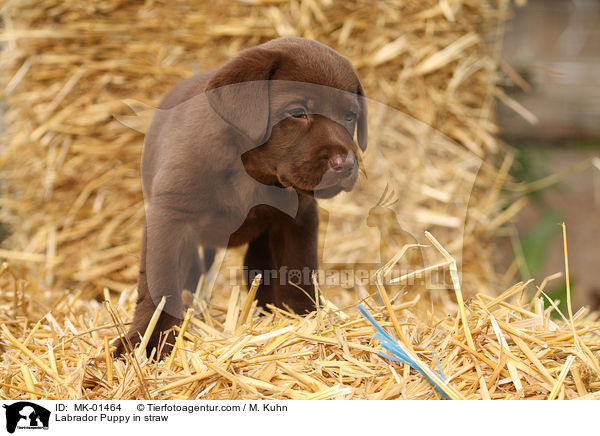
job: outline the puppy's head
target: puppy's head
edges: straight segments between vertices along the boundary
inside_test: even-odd
[[[351,64],[347,59],[328,47],[317,42],[300,38],[283,38],[244,51],[217,71],[207,86],[207,97],[213,109],[246,139],[248,147],[243,150],[243,161],[249,173],[262,182],[294,187],[300,193],[327,199],[343,190],[349,191],[354,187],[358,173],[359,148],[364,151],[367,145],[367,107],[362,86]],[[356,133],[358,146],[353,142]]]

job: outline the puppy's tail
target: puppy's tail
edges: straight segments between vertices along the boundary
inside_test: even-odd
[[[216,253],[216,249],[212,248],[203,248],[203,252],[204,270],[205,273],[209,271],[214,262]]]

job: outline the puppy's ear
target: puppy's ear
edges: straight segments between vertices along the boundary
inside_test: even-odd
[[[244,51],[217,70],[207,85],[206,92],[209,103],[213,109],[218,115],[255,144],[260,144],[267,131],[269,116],[269,80],[279,66],[280,58],[278,53],[261,47],[254,47]]]
[[[367,149],[368,136],[368,124],[367,126],[368,116],[367,99],[366,99],[364,90],[361,83],[359,81],[357,94],[359,95],[358,103],[359,101],[360,112],[357,123],[357,137],[359,146],[363,152]]]

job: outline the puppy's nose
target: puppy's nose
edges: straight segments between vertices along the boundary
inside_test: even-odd
[[[353,169],[356,163],[354,158],[350,153],[345,156],[340,155],[342,154],[337,154],[331,157],[328,162],[331,169],[337,173],[350,173]]]

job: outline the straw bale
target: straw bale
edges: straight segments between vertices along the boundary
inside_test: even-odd
[[[213,69],[244,48],[281,36],[295,35],[318,39],[352,59],[370,97],[387,109],[371,112],[371,140],[366,159],[371,168],[368,183],[363,183],[350,200],[341,197],[324,205],[332,215],[329,233],[335,252],[327,257],[348,263],[365,261],[381,248],[362,232],[351,232],[351,242],[337,243],[337,238],[347,234],[336,229],[358,229],[388,183],[400,201],[391,207],[398,219],[379,218],[379,233],[397,238],[401,247],[399,222],[407,234],[422,235],[424,230],[433,230],[461,263],[463,246],[467,276],[476,275],[482,284],[494,280],[489,240],[498,223],[493,220],[502,206],[497,200],[502,183],[492,183],[498,175],[493,163],[502,159],[493,114],[497,61],[494,50],[508,2],[469,0],[447,2],[429,1],[343,2],[316,1],[190,2],[72,1],[44,0],[33,2],[1,2],[3,25],[0,81],[8,104],[7,132],[0,161],[5,181],[0,199],[0,220],[12,230],[2,258],[23,264],[46,286],[77,287],[93,296],[106,287],[115,293],[135,284],[144,211],[139,178],[139,163],[144,131],[161,96],[179,80],[199,70]],[[485,163],[472,191],[477,172],[476,157]],[[444,146],[434,142],[433,135],[444,133]],[[398,247],[390,245],[380,257],[385,258]]]

